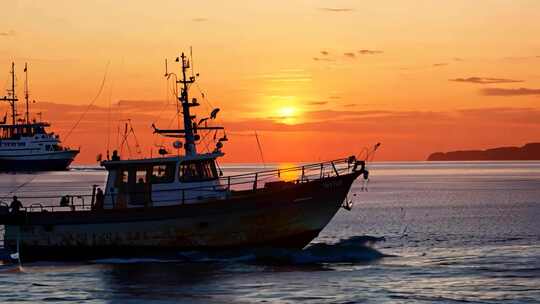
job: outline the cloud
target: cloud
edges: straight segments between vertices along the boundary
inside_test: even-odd
[[[163,100],[120,100],[114,105],[119,109],[123,110],[136,111],[141,111],[145,112],[150,111],[160,111],[164,106],[173,105],[175,103],[168,103]]]
[[[455,57],[451,59],[458,62],[460,62],[464,61],[464,59],[459,57]]]
[[[540,89],[520,88],[513,89],[499,88],[486,88],[481,91],[483,95],[490,96],[520,96],[535,95],[540,96]]]
[[[349,103],[351,104],[346,104],[342,106],[344,107],[354,107],[358,105],[359,104],[353,103]]]
[[[3,32],[0,32],[0,37],[8,37],[15,36],[15,31],[11,30]]]
[[[435,63],[434,65],[433,63],[433,67],[439,67],[446,66],[449,64],[447,63]]]
[[[320,8],[318,9],[324,11],[329,12],[340,13],[347,12],[351,12],[355,10],[351,8],[332,8],[326,7],[324,8]]]
[[[530,108],[493,107],[495,108],[473,108],[457,110],[458,115],[471,121],[475,121],[490,120],[499,125],[508,124],[540,125],[540,109]]]
[[[335,61],[334,59],[330,58],[329,58],[313,57],[313,60],[316,61],[326,61],[331,62]]]
[[[461,78],[449,79],[449,81],[460,82],[470,83],[481,84],[491,84],[506,83],[510,83],[523,82],[523,80],[518,80],[501,78],[481,77],[469,77],[467,78]]]
[[[325,101],[312,101],[314,102],[309,102],[308,105],[315,106],[325,105],[329,102]]]
[[[256,75],[250,78],[255,79],[261,79],[265,81],[272,82],[309,82],[313,80],[310,74],[304,70],[300,69],[282,69],[275,72],[268,73]]]
[[[513,61],[524,61],[526,60],[540,58],[540,56],[508,56],[510,57],[506,57],[502,58],[502,60]]]
[[[378,117],[384,115],[389,115],[395,112],[383,110],[366,110],[362,111],[354,110],[316,110],[314,111],[307,111],[302,114],[303,117],[309,120],[313,120],[317,121],[321,120],[352,119],[356,119],[359,117]]]
[[[360,49],[362,50],[358,50],[358,53],[362,55],[370,55],[381,54],[384,52],[380,50],[374,50],[364,49]]]
[[[344,59],[355,59],[360,55],[371,55],[380,54],[384,52],[378,50],[374,50],[362,49],[363,50],[353,51],[345,51],[342,53],[342,57],[338,56],[339,55],[333,56],[331,56],[330,52],[325,50],[320,51],[320,56],[319,56],[312,58],[316,61],[338,61],[338,62]]]
[[[192,21],[195,22],[204,22],[209,20],[207,18],[199,17],[197,18],[193,18]]]
[[[308,111],[300,113],[295,124],[284,124],[277,118],[235,118],[225,115],[220,124],[225,127],[232,140],[225,146],[229,157],[223,161],[247,161],[257,157],[258,151],[250,130],[257,130],[265,148],[265,157],[274,161],[312,160],[320,158],[328,159],[348,154],[357,142],[359,147],[381,141],[384,147],[376,158],[390,160],[422,159],[435,151],[505,145],[515,145],[537,140],[540,129],[540,109],[500,107],[459,109],[454,111],[411,111],[391,110],[357,111],[353,109]],[[108,133],[111,138],[111,150],[115,149],[117,133],[123,132],[126,119],[131,119],[142,151],[146,157],[162,138],[152,133],[151,124],[155,123],[158,128],[174,128],[176,108],[170,105],[160,116],[160,107],[166,102],[146,100],[124,100],[113,103],[111,117],[107,105],[94,105],[66,143],[74,147],[82,146],[81,154],[77,159],[78,163],[95,163],[95,154],[106,152]],[[62,104],[39,102],[34,107],[34,112],[42,112],[45,120],[53,122],[52,131],[63,136],[70,130],[74,123],[86,109],[88,105]],[[163,141],[164,145],[170,149],[170,141]],[[447,134],[442,142],[440,134]],[[282,149],[289,146],[295,149]],[[349,141],[351,145],[342,145]],[[147,110],[153,106],[154,111]],[[130,151],[124,150],[126,156]],[[335,102],[328,97],[330,103]]]

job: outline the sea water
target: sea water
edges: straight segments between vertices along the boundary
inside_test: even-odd
[[[322,233],[305,250],[258,250],[207,254],[198,252],[180,252],[174,259],[105,259],[73,263],[49,262],[23,263],[22,268],[0,264],[0,302],[61,302],[68,301],[92,303],[351,303],[462,303],[540,303],[540,162],[472,162],[444,163],[406,162],[400,163],[374,163],[368,168],[371,172],[367,190],[360,179],[353,185],[349,198],[355,202],[351,212],[342,208]],[[0,174],[0,194],[8,203],[10,195],[17,194],[26,206],[37,201],[30,196],[57,196],[61,194],[89,193],[93,184],[103,185],[106,177],[105,171],[87,167],[77,167],[69,171],[32,174]],[[365,235],[385,237],[387,241],[376,244],[374,249],[367,249],[359,244],[358,238]],[[227,174],[263,168],[257,165],[232,165],[224,168]]]

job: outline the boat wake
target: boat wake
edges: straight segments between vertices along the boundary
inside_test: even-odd
[[[303,250],[275,248],[266,248],[219,251],[210,252],[204,251],[188,251],[178,252],[176,256],[160,257],[151,256],[147,257],[133,257],[129,258],[119,257],[115,257],[93,260],[88,262],[95,264],[133,264],[156,263],[237,263],[271,265],[302,265],[336,263],[367,263],[376,261],[384,257],[390,257],[391,255],[384,254],[370,246],[375,242],[384,240],[384,238],[380,238],[362,235],[364,236],[354,236],[331,244],[323,243],[314,243],[309,245]],[[0,267],[0,272],[9,271],[14,271],[14,263],[8,262]]]
[[[336,263],[366,263],[375,261],[384,257],[391,256],[384,254],[369,245],[383,239],[369,236],[355,236],[350,238],[341,240],[333,244],[319,243],[312,244],[302,250],[271,248],[213,253],[192,251],[192,252],[180,252],[178,257],[187,262],[235,262],[267,264],[304,265],[313,264]]]

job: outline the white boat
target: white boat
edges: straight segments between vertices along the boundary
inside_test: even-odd
[[[28,67],[25,65],[25,93],[26,109],[24,113],[24,117],[20,119],[17,109],[17,102],[18,100],[15,87],[15,66],[12,62],[11,77],[11,89],[8,90],[8,96],[0,97],[0,101],[4,101],[9,103],[11,110],[11,124],[7,123],[7,114],[0,123],[0,171],[33,171],[56,170],[65,170],[71,163],[79,152],[79,150],[71,149],[62,146],[59,135],[53,133],[46,130],[50,125],[49,123],[30,119],[28,85]]]

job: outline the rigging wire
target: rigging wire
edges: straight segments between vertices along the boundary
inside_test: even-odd
[[[154,124],[159,120],[165,111],[168,106],[170,105],[169,101],[170,97],[169,93],[173,94],[173,91],[169,92],[170,88],[170,82],[168,78],[166,82],[165,103],[161,108],[160,112],[154,118],[152,121],[153,125]],[[154,133],[154,137],[153,144],[155,147],[158,140],[156,139],[160,139],[160,141],[159,146],[162,147],[164,142],[164,138],[159,136],[156,136]],[[167,127],[171,126],[171,122],[170,122]]]
[[[207,102],[210,107],[210,109],[213,109],[214,108],[212,104],[210,102],[206,97],[206,95],[203,91],[198,84],[198,83],[195,82],[194,84],[195,84],[201,95],[201,96],[205,102]]]
[[[107,119],[107,133],[106,154],[107,159],[109,159],[110,144],[111,136],[111,105],[112,93],[114,82],[111,82],[111,86],[109,92],[108,100]]]
[[[106,149],[107,159],[109,159],[109,153],[111,144],[112,130],[112,94],[114,86],[114,77],[112,81],[111,80],[111,85],[109,93],[108,103],[107,116],[107,145]],[[119,75],[123,69],[124,65],[124,57],[121,58]]]
[[[257,132],[258,131],[254,131],[254,133],[256,140],[258,148],[263,165],[263,167],[266,167],[266,164],[264,158],[262,149]]]
[[[103,90],[107,76],[110,63],[110,61],[108,61],[106,66],[104,75],[96,96],[93,98],[85,110],[65,137],[63,141],[67,141],[67,140],[72,133],[73,131],[79,124],[99,97],[101,94]]]
[[[131,151],[131,149],[129,141],[129,136],[132,135],[135,141],[135,152],[140,155],[142,154],[142,151],[141,151],[139,142],[132,124],[131,119],[127,119],[127,121],[125,124],[125,128],[123,138],[121,145],[121,154],[123,151],[124,143],[128,150],[129,156],[130,157],[132,156]]]
[[[24,187],[33,181],[38,175],[36,174],[37,175],[33,175],[30,179],[19,185],[15,187],[15,188],[8,192],[8,195],[16,192],[20,189]]]

